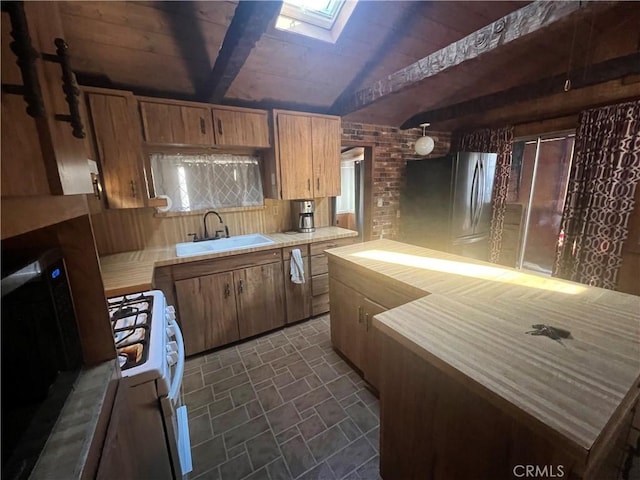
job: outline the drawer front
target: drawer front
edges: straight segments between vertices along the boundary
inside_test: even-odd
[[[309,256],[309,248],[308,244],[301,244],[303,245],[299,245],[288,247],[286,247],[282,249],[283,253],[283,258],[286,262],[287,261],[291,258],[291,254],[290,252],[295,249],[299,249],[300,250],[303,257],[305,257]]]
[[[323,275],[313,276],[312,279],[312,295],[315,296],[327,293],[329,292],[329,274],[321,274]]]
[[[311,275],[316,276],[314,275],[319,275],[324,274],[328,272],[328,258],[324,255],[317,255],[311,257]]]
[[[357,237],[351,237],[347,238],[343,238],[321,242],[311,243],[310,248],[312,257],[314,255],[323,254],[325,250],[353,244],[356,241]]]
[[[282,261],[282,256],[281,249],[276,249],[250,253],[241,254],[189,263],[172,266],[174,281],[184,279],[250,267]]]

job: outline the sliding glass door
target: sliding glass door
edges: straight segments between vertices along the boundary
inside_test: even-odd
[[[516,266],[549,275],[551,274],[560,234],[560,226],[574,146],[574,134],[565,132],[529,139],[523,139],[514,141],[512,174],[510,180],[510,201],[522,205],[523,215],[519,250]]]

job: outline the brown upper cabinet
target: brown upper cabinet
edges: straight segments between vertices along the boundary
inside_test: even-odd
[[[92,133],[94,138],[103,185],[107,203],[110,208],[143,208],[148,202],[148,196],[144,173],[141,133],[136,108],[136,100],[132,93],[103,89],[84,89],[91,118]]]
[[[199,103],[147,98],[139,98],[140,111],[145,141],[150,144],[235,147],[265,148],[270,147],[267,111],[261,110],[221,106]]]
[[[274,132],[275,154],[274,161],[269,162],[271,186],[267,190],[269,195],[284,199],[306,199],[322,197],[336,196],[340,195],[340,118],[335,116],[317,115],[297,112],[274,110]]]
[[[44,113],[41,117],[34,118],[26,114],[26,104],[22,95],[8,94],[3,88],[1,106],[2,113],[1,166],[2,196],[47,195],[66,195],[92,193],[92,186],[90,172],[83,139],[74,137],[70,123],[59,119],[61,115],[69,115],[69,107],[65,98],[60,64],[39,59],[35,60],[35,72],[39,84]],[[59,37],[64,38],[57,2],[24,2],[24,11],[33,48],[41,54],[57,55],[54,40]],[[2,12],[2,84],[22,86],[23,80],[14,55],[9,46],[12,41],[9,13]],[[86,118],[83,122],[86,130]]]
[[[197,145],[210,146],[214,144],[214,138],[211,115],[209,106],[196,104],[165,101],[153,101],[141,100],[139,104],[145,139],[147,143],[158,144]]]
[[[216,106],[212,108],[215,136],[215,144],[221,146],[240,146],[262,148],[270,147],[267,111],[229,107]]]

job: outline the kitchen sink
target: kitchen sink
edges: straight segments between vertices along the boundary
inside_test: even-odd
[[[274,241],[260,234],[249,234],[220,239],[197,242],[189,242],[176,244],[176,256],[181,257],[217,253],[269,245],[274,244]]]

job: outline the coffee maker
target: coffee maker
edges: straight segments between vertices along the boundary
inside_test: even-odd
[[[314,200],[303,200],[296,202],[296,209],[299,215],[298,222],[298,231],[306,233],[315,231],[314,222]]]

